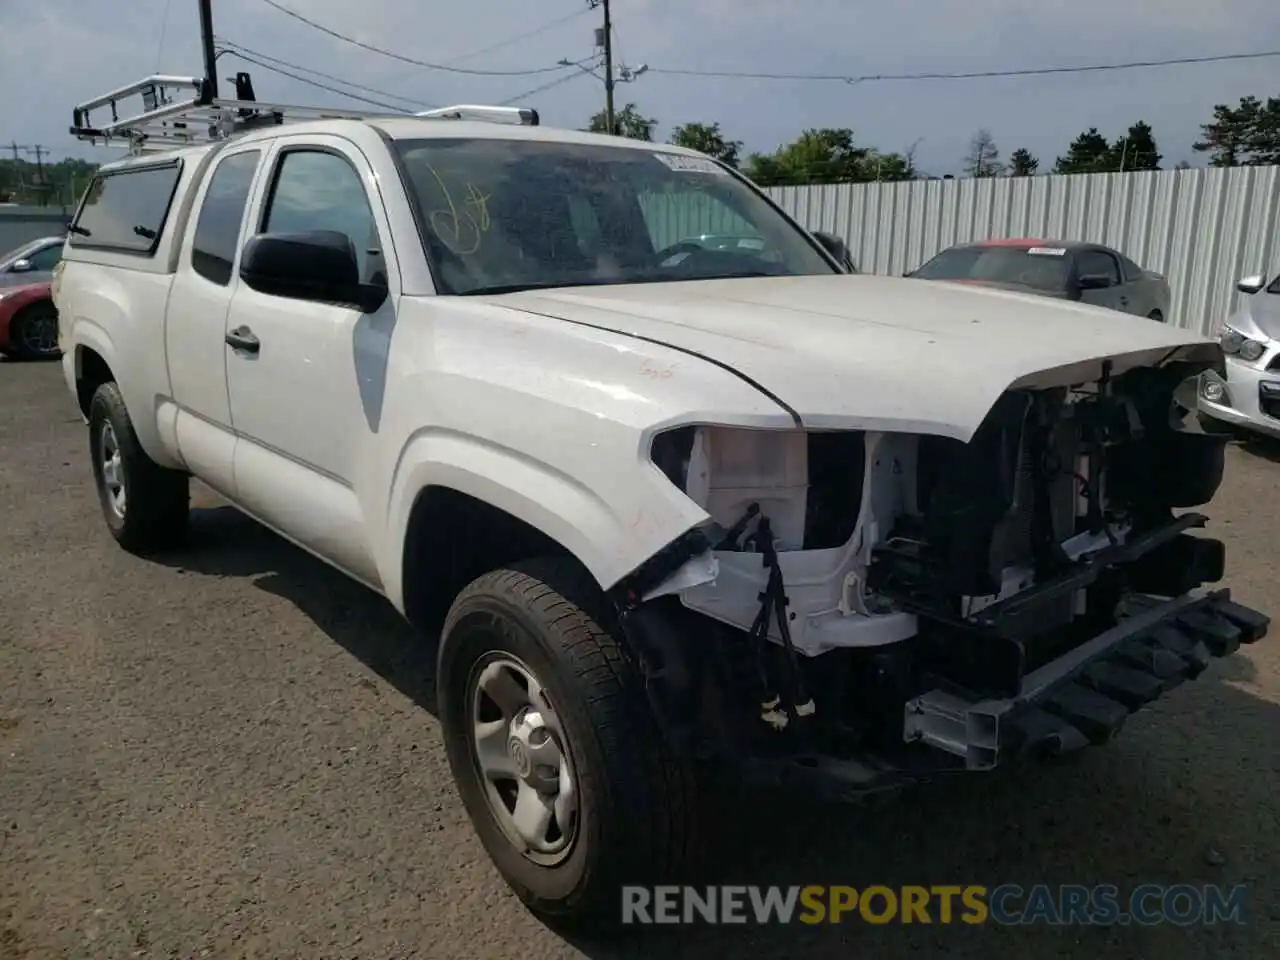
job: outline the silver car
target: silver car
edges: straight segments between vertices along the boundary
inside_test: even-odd
[[[0,288],[51,281],[53,269],[61,259],[65,238],[60,236],[38,238],[0,256]]]
[[[1100,244],[1024,238],[990,240],[950,247],[905,276],[926,280],[938,280],[982,285],[1092,304],[1161,322],[1170,318],[1170,287],[1164,275],[1143,268],[1117,250]]]
[[[1280,273],[1268,284],[1265,276],[1252,276],[1240,280],[1236,287],[1246,297],[1240,307],[1223,325],[1220,336],[1226,359],[1226,379],[1205,373],[1200,379],[1197,403],[1201,421],[1208,429],[1224,425],[1280,438]]]

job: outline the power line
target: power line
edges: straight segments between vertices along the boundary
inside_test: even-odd
[[[161,29],[157,46],[156,69],[156,73],[160,72],[168,26],[170,18],[172,4],[172,0],[165,0],[165,3],[161,20]]]
[[[261,0],[267,5],[315,29],[339,40],[374,53],[424,68],[462,74],[481,76],[528,76],[553,72],[559,70],[559,66],[520,70],[490,70],[460,67],[424,61],[361,41],[334,30],[304,16],[274,0]]]
[[[504,48],[513,44],[545,33],[554,28],[570,21],[581,17],[590,11],[590,8],[582,8],[544,24],[538,27],[507,38],[459,57],[451,58],[443,66],[449,66]]]
[[[242,52],[267,63],[257,63],[271,71],[271,63],[279,67],[311,74],[336,83],[380,96],[402,101],[421,108],[428,108],[432,105],[388,91],[364,85],[302,65],[297,64],[266,54],[225,38],[219,38],[218,42],[228,54],[245,59],[249,58],[241,56]],[[248,62],[258,62],[252,59]],[[308,82],[304,77],[302,82]]]
[[[1087,65],[952,73],[936,72],[852,75],[830,74],[774,73],[742,71],[719,71],[650,67],[649,72],[669,75],[712,78],[855,83],[896,81],[958,80],[1117,71],[1132,69],[1250,60],[1280,57],[1280,50],[1257,52]]]
[[[301,75],[269,64],[254,57],[226,47],[225,52],[269,71],[308,85],[375,106],[392,111],[398,114],[404,114],[408,112],[403,106],[398,106],[353,93],[343,89],[325,84]]]
[[[582,65],[588,61],[580,61],[571,65],[578,68],[576,71],[525,91],[500,102],[500,105],[509,105],[533,95],[559,86],[585,75],[596,76]]]

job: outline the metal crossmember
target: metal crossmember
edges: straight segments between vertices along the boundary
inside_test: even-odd
[[[538,125],[540,116],[533,108],[463,104],[414,113],[401,113],[266,103],[253,99],[247,73],[237,78],[237,91],[250,91],[250,96],[237,99],[215,99],[207,96],[207,85],[202,78],[162,75],[153,75],[75,106],[70,132],[80,140],[103,146],[126,145],[131,153],[144,154],[218,142],[252,130],[312,120],[339,119],[364,120],[397,117]],[[130,113],[121,107],[131,98],[141,98],[141,112]],[[107,109],[111,116],[104,122],[94,121]]]

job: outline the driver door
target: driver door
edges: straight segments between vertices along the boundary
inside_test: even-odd
[[[389,241],[390,229],[370,165],[356,146],[339,137],[297,135],[281,137],[273,148],[247,234],[337,230],[354,241],[364,281],[385,277],[390,296],[373,315],[352,307],[266,294],[239,283],[226,317],[227,373],[232,422],[237,438],[234,460],[236,498],[245,510],[375,589],[379,579],[355,486],[362,457],[381,422],[381,392],[400,291],[399,273]]]
[[[1079,277],[1106,277],[1108,285],[1102,288],[1086,289],[1081,290],[1081,298],[1083,302],[1127,313],[1129,300],[1118,260],[1113,255],[1097,249],[1087,249],[1077,253],[1076,262]]]

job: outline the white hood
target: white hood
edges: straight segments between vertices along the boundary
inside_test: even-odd
[[[1245,335],[1280,341],[1280,293],[1269,293],[1265,290],[1244,297],[1236,314],[1227,322],[1234,328]]]
[[[1194,358],[1220,363],[1219,345],[1186,330],[1105,309],[1003,291],[880,276],[842,275],[826,277],[783,277],[579,287],[517,293],[488,298],[491,303],[645,338],[718,361],[748,378],[788,406],[807,429],[864,429],[938,434],[968,441],[1000,395],[1011,387],[1085,382],[1100,375],[1102,359],[1112,358],[1114,372],[1161,361],[1177,348],[1191,346]]]

